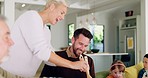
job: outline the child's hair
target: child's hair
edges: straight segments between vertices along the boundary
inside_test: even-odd
[[[112,64],[110,70],[111,71],[115,69],[116,69],[116,66],[118,68],[120,72],[124,72],[125,70],[125,66],[123,62],[119,60],[115,60]]]
[[[144,58],[148,58],[148,54],[145,54]]]

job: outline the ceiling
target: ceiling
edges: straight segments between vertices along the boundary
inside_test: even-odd
[[[134,4],[140,2],[140,0],[67,0],[68,4],[69,4],[69,8],[68,13],[80,12],[81,11],[86,11],[94,9],[99,9],[99,8],[104,10],[112,8],[116,8],[120,6],[124,6]],[[31,10],[37,10],[39,11],[43,9],[43,4],[44,6],[47,0],[16,0],[16,8],[20,10],[26,10],[24,9]],[[21,7],[23,3],[26,3],[26,6],[25,7]]]

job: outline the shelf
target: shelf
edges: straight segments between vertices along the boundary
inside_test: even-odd
[[[118,40],[118,45],[117,47],[119,52],[124,52],[131,53],[129,52],[133,51],[135,52],[132,52],[136,54],[132,55],[132,59],[136,60],[135,61],[131,61],[131,65],[132,64],[136,63],[140,60],[136,58],[140,57],[139,56],[141,45],[140,47],[141,37],[141,33],[142,35],[141,30],[142,32],[141,27],[141,19],[140,15],[136,15],[136,16],[121,18],[119,21],[119,30],[118,30],[119,32],[117,42]],[[129,46],[130,44],[130,48]],[[131,46],[132,44],[132,48]]]
[[[133,27],[122,27],[121,30],[132,29],[136,29],[136,26],[131,26]]]

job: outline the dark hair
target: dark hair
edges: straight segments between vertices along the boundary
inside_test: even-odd
[[[144,54],[146,55],[144,57],[148,58],[148,54]]]
[[[76,40],[78,38],[80,34],[81,34],[90,39],[90,41],[93,37],[90,31],[84,28],[80,28],[76,30],[75,31],[73,36]]]

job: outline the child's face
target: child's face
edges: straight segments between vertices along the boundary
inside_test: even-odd
[[[114,77],[115,78],[123,78],[121,70],[120,72],[119,69],[116,67],[115,69],[111,71],[111,73]]]
[[[148,58],[144,57],[143,63],[144,65],[144,69],[147,70],[148,70]]]

